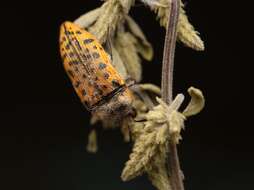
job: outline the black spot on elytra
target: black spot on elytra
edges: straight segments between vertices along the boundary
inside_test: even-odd
[[[104,78],[107,79],[109,78],[109,74],[108,73],[104,73]]]
[[[92,55],[94,59],[96,59],[100,57],[99,53],[95,52],[93,52]]]
[[[68,35],[73,35],[75,33],[72,31],[66,31],[65,34]]]
[[[91,55],[87,54],[81,54],[83,62],[84,61],[89,61],[87,60],[91,59]]]
[[[84,42],[84,44],[88,44],[94,41],[94,39],[86,39],[82,42]]]
[[[93,49],[97,49],[97,46],[93,46]]]
[[[74,55],[73,51],[72,53],[71,51],[69,54],[70,57],[73,57]]]
[[[97,81],[98,81],[98,77],[96,76],[94,80]]]
[[[85,70],[87,70],[87,68],[85,64],[81,64],[82,68]]]
[[[100,62],[99,65],[99,69],[101,70],[105,68],[106,68],[107,65],[104,63]]]
[[[83,50],[82,49],[78,41],[76,39],[75,41],[75,45],[79,50]]]
[[[82,58],[83,61],[87,61],[87,58],[85,54],[81,54]]]
[[[86,91],[84,89],[81,91],[82,95],[82,96],[86,96]]]
[[[91,59],[91,55],[89,54],[87,54],[86,57],[87,59]]]
[[[83,101],[83,103],[87,108],[88,106],[88,102],[87,101]]]
[[[85,74],[83,74],[82,77],[84,79],[86,79],[87,78]]]
[[[67,72],[71,78],[74,78],[74,74],[73,71],[69,70],[67,70]]]
[[[108,88],[107,85],[102,85],[102,88],[107,89]]]
[[[70,45],[68,43],[66,46],[67,51],[68,50],[70,49]]]
[[[97,88],[95,92],[95,96],[102,96],[103,95],[103,91],[101,89]]]
[[[98,89],[98,93],[101,95],[103,95],[103,91],[100,89]]]
[[[71,66],[74,65],[78,65],[80,62],[76,60],[72,60],[74,61],[69,61],[69,65]]]
[[[80,63],[76,60],[75,60],[71,62],[73,63],[71,64],[77,65]]]
[[[99,89],[101,88],[99,86],[96,82],[94,85],[94,88],[98,90]]]
[[[119,87],[120,85],[118,81],[116,80],[112,80],[112,85],[115,87]]]
[[[76,34],[81,34],[81,31],[76,31]]]
[[[79,81],[78,81],[73,85],[77,88],[80,86],[81,82]]]

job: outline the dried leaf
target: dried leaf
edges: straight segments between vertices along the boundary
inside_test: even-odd
[[[166,143],[169,139],[169,129],[167,125],[166,124],[161,126],[160,127],[157,132],[155,141],[157,145],[158,144],[162,145],[166,144]]]
[[[129,123],[129,128],[131,132],[131,136],[134,141],[136,141],[136,139],[137,139],[144,133],[144,129],[145,125],[144,122],[135,122],[133,121]]]
[[[141,135],[141,137],[137,139],[136,138],[135,144],[134,144],[132,153],[130,155],[130,159],[126,164],[125,168],[123,170],[121,177],[123,181],[127,181],[132,179],[140,175],[144,172],[145,166],[147,166],[152,157],[154,156],[156,147],[154,144],[154,140],[156,135],[156,131],[151,133]]]
[[[125,14],[127,14],[129,11],[132,5],[134,5],[135,1],[136,0],[121,0],[118,2],[120,2]]]
[[[139,86],[141,90],[146,91],[148,91],[160,96],[161,95],[161,91],[160,87],[157,86],[153,84],[149,83],[144,83],[146,84],[138,84],[138,86]]]
[[[190,23],[183,7],[184,7],[182,3],[181,5],[179,17],[177,30],[177,34],[178,40],[182,42],[185,45],[193,49],[198,51],[202,51],[205,49],[204,44],[200,37],[199,38],[199,34]]]
[[[96,132],[97,131],[93,130],[89,133],[88,140],[87,148],[86,148],[89,153],[96,153],[98,149],[97,144],[97,137]]]
[[[129,122],[130,122],[128,118],[124,118],[124,120],[121,127],[121,131],[123,135],[125,143],[126,142],[130,142],[130,137]]]
[[[169,16],[169,11],[171,8],[171,0],[159,0],[159,3],[167,6],[162,7],[164,6],[158,6],[154,5],[149,7],[157,14],[157,19],[158,17],[161,26],[166,27],[167,25],[168,20]]]
[[[138,110],[138,112],[144,113],[148,111],[148,108],[144,102],[137,98],[136,97],[133,103],[133,106],[135,110]]]
[[[87,28],[91,26],[93,24],[94,24],[98,17],[100,16],[101,12],[101,8],[97,8],[93,10],[88,12],[85,14],[76,19],[74,22],[76,24],[83,28]]]
[[[127,79],[128,77],[127,71],[121,58],[118,52],[114,46],[113,44],[112,46],[112,64],[116,69],[119,73],[123,79]]]
[[[140,175],[145,171],[150,170],[149,168],[152,167],[151,162],[153,162],[157,154],[161,151],[165,151],[165,148],[169,139],[173,140],[174,142],[178,142],[180,138],[180,132],[183,125],[184,116],[175,110],[179,108],[183,100],[183,95],[180,93],[169,107],[168,105],[158,98],[159,105],[155,107],[147,113],[145,114],[146,120],[143,122],[144,128],[141,128],[138,132],[139,136],[136,135],[134,147],[132,152],[130,156],[130,160],[127,162],[122,174],[122,178],[124,181],[129,180]],[[134,125],[130,127],[132,133],[136,126]],[[165,155],[163,157],[165,160]]]
[[[147,171],[148,176],[153,185],[159,190],[170,190],[172,189],[170,183],[170,178],[168,175],[168,174],[165,161],[166,153],[164,152],[162,153],[160,152],[156,154],[156,155],[151,163],[151,165]],[[165,147],[162,148],[165,149]]]
[[[183,115],[187,117],[198,114],[204,107],[205,105],[205,99],[201,90],[198,89],[193,87],[191,87],[188,89],[188,93],[189,93],[191,97],[191,101],[190,102],[186,108],[183,112]]]
[[[176,111],[174,111],[170,114],[169,119],[169,128],[171,139],[174,143],[178,144],[181,139],[181,134],[180,136],[181,129],[185,128],[184,127],[184,120],[186,119],[183,114],[180,113]]]
[[[170,113],[174,110],[178,110],[179,109],[181,105],[184,100],[184,95],[182,94],[178,94],[169,106],[161,99],[157,97],[156,98],[157,102],[163,107],[164,111],[164,113],[169,114],[167,115],[172,114]]]
[[[200,37],[197,35],[199,34],[194,28],[189,21],[184,9],[184,4],[181,2],[180,12],[179,17],[177,29],[177,37],[179,41],[180,41],[185,45],[195,50],[199,51],[203,51],[204,49],[204,44]],[[161,6],[155,6],[151,7],[152,10],[157,13],[157,18],[159,19],[160,23],[161,26],[166,27],[168,22],[169,12],[171,8],[171,5],[169,0],[160,0],[159,2],[162,4],[167,5],[169,5],[165,7]]]
[[[167,5],[162,4],[161,5],[160,0],[141,0],[143,3],[151,7],[155,6],[160,7],[167,7]]]
[[[129,76],[137,82],[141,81],[142,73],[141,61],[137,53],[135,46],[136,40],[134,36],[133,38],[133,35],[127,32],[118,32],[117,36],[115,40],[115,44],[114,44],[124,64],[126,69]]]
[[[157,110],[156,109],[149,111],[146,115],[146,119],[149,121],[151,121],[157,124],[161,124],[166,122],[167,120],[167,119],[161,108],[161,106],[156,106]]]
[[[153,50],[152,46],[147,40],[144,34],[141,29],[138,25],[130,16],[126,16],[125,19],[131,33],[136,37],[137,41],[137,43],[135,43],[137,50],[142,56],[145,59],[149,61],[153,58]]]
[[[108,35],[110,34],[114,34],[116,27],[123,17],[123,13],[122,11],[120,2],[117,0],[108,0],[102,5],[101,9],[101,13],[96,22],[93,26],[89,28],[89,32],[90,32],[95,35],[102,45],[106,40]]]
[[[95,113],[94,113],[91,115],[90,124],[93,125],[99,121],[100,121],[100,120],[99,116]]]

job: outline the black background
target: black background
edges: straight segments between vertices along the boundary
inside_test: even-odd
[[[52,190],[117,189],[154,189],[145,176],[136,179],[128,183],[121,182],[120,175],[131,149],[131,144],[125,144],[119,131],[103,131],[98,126],[99,152],[95,155],[86,153],[87,134],[91,128],[89,124],[89,114],[82,106],[71,85],[63,69],[58,50],[58,39],[59,25],[66,20],[73,20],[82,14],[102,4],[102,2],[93,0],[62,1],[30,1],[13,2],[9,9],[3,10],[2,28],[8,35],[2,35],[2,40],[7,42],[2,54],[1,67],[2,101],[0,142],[1,146],[1,189]],[[246,10],[248,5],[242,5],[238,2],[221,2],[196,0],[187,2],[186,10],[192,23],[201,34],[206,46],[205,52],[197,52],[178,44],[176,50],[176,59],[174,81],[174,93],[186,92],[189,86],[194,86],[202,89],[206,98],[206,107],[198,116],[190,118],[186,123],[186,129],[183,133],[183,140],[179,146],[179,154],[182,168],[185,174],[185,183],[186,189],[224,190],[229,189],[254,189],[253,176],[254,167],[252,111],[251,106],[253,81],[251,51],[252,47],[250,30],[252,22],[248,21],[252,14]],[[159,86],[163,45],[164,29],[160,28],[154,14],[150,12],[148,8],[139,3],[131,9],[131,14],[143,29],[149,41],[154,45],[155,55],[152,63],[144,63],[144,77],[143,82],[153,82]]]

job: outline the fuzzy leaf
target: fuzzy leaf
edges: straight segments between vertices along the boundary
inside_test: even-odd
[[[115,44],[114,44],[124,64],[126,69],[129,76],[137,82],[141,81],[142,73],[141,61],[138,55],[135,45],[136,41],[135,37],[133,37],[133,35],[127,32],[121,32],[119,31],[115,40]]]
[[[188,93],[189,93],[191,97],[191,101],[190,102],[186,108],[183,112],[183,115],[187,117],[198,114],[204,107],[205,105],[205,99],[201,90],[198,89],[193,87],[191,87],[188,89]]]
[[[131,33],[136,37],[137,41],[137,43],[135,43],[136,47],[137,47],[137,51],[141,54],[143,58],[149,61],[153,58],[153,50],[152,46],[147,40],[143,32],[136,22],[129,16],[126,16],[125,19]]]
[[[133,6],[135,2],[135,0],[120,0],[119,2],[121,3],[122,9],[123,9],[125,14],[127,14],[128,13],[130,8],[131,8],[132,4]]]
[[[185,45],[193,49],[198,51],[202,51],[205,49],[204,44],[200,37],[199,38],[199,34],[194,28],[189,21],[182,4],[181,8],[180,9],[179,19],[178,21],[177,34],[178,40],[182,42]]]
[[[133,151],[130,155],[130,159],[126,164],[125,168],[123,170],[121,177],[123,181],[127,181],[132,179],[140,175],[144,172],[145,166],[147,166],[149,162],[155,153],[156,146],[154,145],[155,135],[156,137],[156,132],[154,132],[150,133],[141,135],[141,137],[137,139],[136,140],[135,145],[134,143]]]
[[[197,32],[189,21],[184,9],[184,5],[181,0],[181,4],[179,17],[177,29],[177,39],[182,42],[186,46],[198,51],[203,51],[204,49],[204,44]],[[157,13],[157,18],[159,19],[160,23],[161,26],[166,27],[168,22],[169,12],[171,8],[171,5],[169,0],[159,0],[159,3],[168,6],[157,6],[155,5],[151,7],[152,10]]]
[[[97,131],[93,130],[89,133],[88,139],[87,150],[89,153],[96,153],[98,149],[97,144],[97,137],[96,132]]]
[[[93,10],[88,12],[85,14],[76,19],[74,22],[76,24],[83,28],[87,28],[91,26],[91,25],[95,23],[95,22],[101,13],[101,8],[97,8]]]
[[[139,86],[141,90],[151,92],[155,94],[160,96],[161,95],[161,91],[160,87],[157,86],[153,84],[149,83],[144,83],[146,84],[139,84]]]
[[[128,76],[127,71],[121,58],[118,52],[114,46],[112,44],[112,64],[116,69],[122,77],[123,79],[127,79]]]
[[[113,35],[116,28],[116,27],[119,22],[123,17],[123,13],[122,11],[120,2],[117,0],[108,0],[102,5],[101,9],[101,13],[96,22],[93,26],[89,28],[89,32],[90,32],[95,35],[102,45],[106,40],[109,35],[109,33]]]

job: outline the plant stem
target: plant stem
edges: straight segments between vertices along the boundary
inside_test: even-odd
[[[177,33],[177,25],[178,21],[180,4],[179,0],[169,0],[171,4],[171,8],[167,27],[164,45],[163,60],[161,85],[162,93],[162,98],[167,104],[171,104],[172,100],[173,88],[173,78],[174,58],[176,41]],[[184,186],[183,184],[180,166],[177,150],[176,144],[172,141],[170,142],[169,143],[169,157],[168,155],[169,163],[169,169],[170,179],[172,187],[173,190],[184,190]]]

